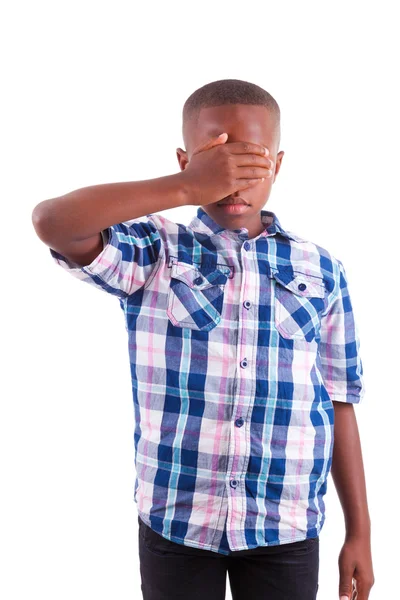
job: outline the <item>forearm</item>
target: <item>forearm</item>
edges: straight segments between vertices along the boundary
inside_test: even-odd
[[[370,536],[370,519],[368,510],[366,488],[361,446],[357,422],[353,405],[334,401],[335,418],[334,431],[334,445],[331,471],[333,479],[343,511],[347,536],[359,535]]]
[[[75,190],[62,196],[40,202],[33,210],[32,219],[37,235],[50,246],[52,241],[77,241],[86,239],[94,236],[111,225],[132,219],[138,218],[147,214],[185,205],[191,203],[190,194],[181,173],[175,174],[154,179],[130,182],[120,182],[90,186]]]

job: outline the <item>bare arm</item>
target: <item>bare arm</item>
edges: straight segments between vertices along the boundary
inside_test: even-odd
[[[148,214],[188,204],[208,204],[223,198],[236,190],[245,189],[262,181],[265,176],[272,177],[272,161],[265,156],[270,152],[262,146],[248,142],[237,142],[226,144],[227,133],[222,134],[204,142],[195,148],[189,164],[187,158],[180,162],[181,172],[172,175],[146,180],[96,185],[82,188],[56,198],[42,201],[33,210],[32,221],[37,234],[43,242],[66,257],[83,266],[89,264],[96,258],[103,248],[101,231],[115,224],[141,217]]]
[[[152,213],[183,205],[190,204],[190,197],[181,172],[160,178],[131,182],[122,182],[96,185],[82,188],[52,199],[45,200],[36,205],[32,214],[32,220],[36,233],[43,242],[68,258],[83,266],[91,263],[103,249],[101,231],[114,224],[133,219]]]
[[[333,401],[335,416],[334,433],[334,444],[331,473],[344,514],[347,535],[361,534],[369,537],[370,529],[370,520],[367,503],[366,486],[359,433],[353,404]]]
[[[346,540],[339,557],[340,580],[339,587],[339,593],[340,597],[346,594],[352,598],[352,579],[356,579],[359,600],[367,600],[370,590],[374,583],[371,546],[371,525],[367,502],[366,486],[359,433],[353,404],[333,401],[335,413],[334,434],[334,445],[331,472],[344,514],[346,533]]]

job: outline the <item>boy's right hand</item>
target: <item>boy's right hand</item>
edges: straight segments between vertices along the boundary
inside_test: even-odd
[[[223,133],[196,147],[189,162],[181,174],[189,190],[189,204],[198,205],[206,205],[220,201],[236,191],[243,190],[254,186],[264,178],[271,177],[273,172],[273,161],[268,158],[269,150],[260,145],[247,142],[237,142],[225,143],[228,137],[227,133]]]

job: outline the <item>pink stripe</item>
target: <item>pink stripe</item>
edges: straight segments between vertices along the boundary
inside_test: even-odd
[[[153,375],[155,352],[154,341],[154,318],[152,315],[156,313],[150,309],[155,308],[157,299],[157,293],[153,293],[151,296],[149,315],[147,318],[148,327],[146,348],[147,352],[147,363],[148,367],[147,372],[148,376],[147,381],[153,381]],[[150,414],[152,392],[150,387],[145,395],[145,409],[143,413],[140,407],[141,422],[144,422],[147,430],[146,432],[146,438],[143,444],[143,455],[148,457],[148,448],[149,442],[147,437],[152,437],[151,412]],[[138,496],[139,510],[145,513],[149,513],[152,502],[152,499],[141,495]],[[147,466],[145,462],[143,469],[141,480],[146,481],[146,474]],[[157,275],[155,279],[158,285],[159,279]],[[146,503],[148,499],[150,503]],[[148,435],[148,430],[150,430]]]
[[[224,421],[225,403],[221,401],[218,407],[217,424],[213,448],[212,469],[212,473],[218,472],[218,463],[223,443],[226,445],[226,436],[222,435]],[[228,324],[232,316],[232,311],[234,303],[234,281],[229,280],[225,288],[225,296],[227,300],[226,307],[226,312],[227,326],[220,322],[221,331],[223,331],[222,345],[224,350],[228,351],[230,346],[228,342],[229,338],[229,329]],[[204,518],[204,528],[200,535],[200,543],[204,543],[208,527],[212,522],[212,518],[215,514],[215,509],[217,482],[217,477],[212,477],[210,483],[210,487],[208,499],[206,503]],[[222,399],[227,395],[226,387],[226,383],[229,379],[229,372],[230,358],[227,351],[220,361],[222,364],[221,368],[222,376],[220,380],[219,392]]]

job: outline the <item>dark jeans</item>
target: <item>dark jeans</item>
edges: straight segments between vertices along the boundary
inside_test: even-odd
[[[226,574],[228,573],[231,592],[233,600],[315,600],[318,588],[319,556],[319,537],[276,546],[271,546],[232,552],[229,556],[207,550],[194,548],[171,542],[152,530],[138,516],[139,528],[139,551],[141,582],[143,600],[224,600],[226,589]]]

